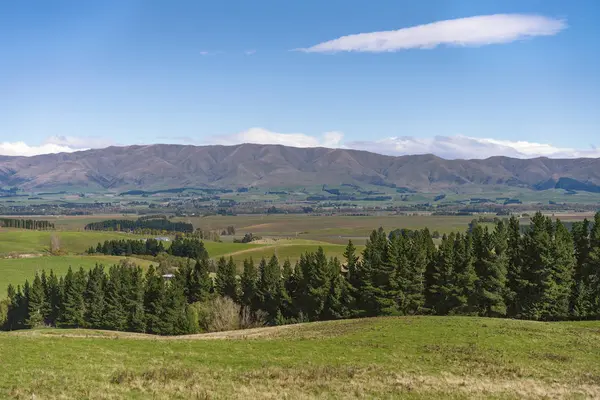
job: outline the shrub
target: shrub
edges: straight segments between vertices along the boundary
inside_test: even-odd
[[[240,329],[240,306],[236,304],[233,300],[227,297],[214,297],[208,301],[195,303],[191,306],[198,315],[198,324],[201,331],[208,332],[217,332]]]

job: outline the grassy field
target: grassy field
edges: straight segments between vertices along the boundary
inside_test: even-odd
[[[237,265],[240,272],[242,267],[244,259],[252,257],[256,264],[262,258],[268,259],[275,254],[281,262],[287,259],[294,265],[301,255],[307,252],[316,252],[319,247],[322,247],[328,257],[337,257],[342,260],[346,245],[338,245],[309,240],[293,239],[276,240],[270,243],[263,244],[258,247],[253,246],[237,251],[222,255],[226,257],[232,256]],[[358,253],[362,250],[365,246],[357,246]]]
[[[325,216],[303,215],[242,215],[238,216],[217,216],[186,218],[180,219],[191,223],[196,227],[209,230],[221,230],[230,225],[235,227],[237,236],[249,233],[265,237],[309,239],[327,242],[335,244],[346,244],[349,238],[359,243],[364,243],[365,238],[375,229],[382,227],[388,231],[399,228],[417,229],[428,227],[432,232],[437,230],[441,233],[447,233],[458,230],[466,230],[469,223],[474,217],[470,216],[432,216],[422,215],[410,216],[392,215],[370,216]]]
[[[566,323],[546,323],[461,317],[400,317],[327,322],[174,338],[156,338],[143,335],[77,330],[43,330],[0,333],[0,397],[16,399],[192,399],[239,399],[372,398],[447,399],[480,398],[513,399],[600,398],[600,322]]]
[[[145,268],[153,263],[149,261],[135,258],[111,256],[40,256],[42,257],[6,259],[0,259],[0,298],[4,298],[6,293],[6,289],[9,284],[18,285],[22,285],[26,279],[31,281],[34,276],[36,271],[40,271],[44,269],[48,272],[52,268],[57,275],[62,276],[68,271],[69,266],[76,268],[82,267],[86,269],[93,267],[96,263],[108,266],[115,264],[124,259],[128,259]]]
[[[88,231],[84,232],[70,231],[42,231],[0,228],[0,254],[17,253],[31,253],[38,254],[47,253],[50,248],[52,234],[58,237],[61,251],[68,253],[83,253],[91,246],[96,246],[98,242],[102,242],[113,239],[141,239],[146,237],[135,235],[113,232],[96,232]]]

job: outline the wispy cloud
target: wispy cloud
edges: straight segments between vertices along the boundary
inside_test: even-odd
[[[37,146],[31,146],[24,142],[21,141],[17,142],[0,142],[0,155],[11,156],[33,156],[42,154],[59,153],[67,152],[68,153],[80,150],[66,146],[64,146],[53,144],[44,144]]]
[[[277,144],[296,147],[340,147],[343,136],[341,132],[332,131],[323,133],[320,137],[313,136],[302,133],[280,133],[267,130],[267,129],[256,127],[236,134],[214,137],[210,139],[208,144],[216,144],[229,145],[243,143],[268,144]]]
[[[600,157],[600,149],[592,145],[587,148],[560,147],[547,143],[503,140],[491,138],[479,138],[460,135],[424,137],[404,136],[383,138],[379,140],[344,140],[344,133],[337,131],[331,131],[316,135],[301,133],[281,133],[258,127],[255,127],[235,134],[215,136],[207,139],[188,137],[158,137],[161,143],[175,143],[199,145],[234,145],[243,143],[274,144],[305,148],[312,147],[321,147],[363,150],[395,156],[418,154],[433,154],[446,159],[480,159],[496,156],[504,156],[518,158],[546,157],[555,158]],[[71,152],[104,147],[115,144],[111,141],[100,138],[76,137],[61,137],[49,137],[41,145],[30,145],[22,141],[0,143],[0,155],[19,156],[29,156],[52,153]]]
[[[355,34],[341,37],[306,48],[295,50],[312,53],[359,52],[394,52],[409,49],[431,49],[441,45],[456,46],[479,46],[512,42],[518,40],[539,36],[553,36],[567,27],[566,21],[538,15],[512,14],[496,14],[441,21],[390,31],[385,31]]]
[[[445,159],[481,159],[496,156],[504,156],[518,158],[546,157],[557,158],[600,157],[600,151],[593,148],[583,149],[560,147],[549,144],[524,141],[513,141],[488,138],[479,138],[458,135],[454,136],[438,136],[426,138],[420,138],[408,136],[387,138],[375,141],[352,141],[345,144],[348,148],[366,150],[382,154],[395,155],[424,154],[434,154]]]
[[[365,150],[377,153],[395,156],[417,154],[433,154],[448,159],[480,159],[495,156],[505,156],[517,158],[549,157],[556,158],[600,157],[600,150],[592,146],[588,149],[583,149],[560,147],[550,144],[525,141],[517,141],[501,140],[490,138],[477,138],[460,135],[450,136],[438,136],[422,138],[410,136],[384,138],[380,140],[344,141],[344,133],[337,131],[327,132],[317,136],[300,133],[283,133],[273,132],[263,128],[252,128],[237,134],[214,137],[207,144],[217,144],[230,145],[243,143],[276,144],[298,147],[323,147]]]
[[[246,50],[244,53],[244,54],[249,56],[252,55],[256,54],[256,50],[252,50],[254,49],[250,50]]]

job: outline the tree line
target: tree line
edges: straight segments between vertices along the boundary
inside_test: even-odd
[[[191,223],[170,221],[165,218],[153,218],[143,217],[136,220],[118,219],[113,219],[90,223],[85,226],[85,230],[106,231],[122,231],[144,233],[175,232],[188,233],[193,233],[193,226]]]
[[[4,218],[0,218],[0,226],[10,228],[14,228],[34,230],[51,230],[55,229],[54,224],[48,221],[44,220],[22,219]]]
[[[166,252],[162,242],[156,239],[150,238],[145,240],[129,240],[131,239],[123,240],[107,240],[103,243],[98,243],[96,247],[90,247],[87,251],[88,254],[99,254],[119,256],[144,255],[157,256],[159,253]]]
[[[139,267],[114,266],[106,272],[100,265],[88,272],[70,270],[64,279],[43,272],[22,287],[9,287],[8,330],[43,324],[125,330],[170,335],[196,332],[199,328],[196,305],[205,303],[216,296],[232,298],[246,312],[270,325],[309,321],[390,315],[472,315],[540,320],[600,319],[600,213],[596,214],[593,226],[587,220],[574,224],[571,232],[560,222],[537,213],[523,234],[518,219],[498,220],[492,228],[475,224],[469,232],[444,235],[437,247],[427,229],[395,231],[388,236],[381,228],[373,232],[360,255],[351,241],[347,246],[343,262],[335,258],[328,258],[322,248],[303,254],[294,266],[287,260],[281,264],[275,255],[268,260],[263,258],[256,265],[252,259],[246,259],[239,277],[233,259],[220,258],[216,264],[216,273],[213,279],[209,273],[211,263],[205,251],[195,260],[180,267],[170,280],[166,280],[151,266],[145,275]]]
[[[196,260],[208,256],[207,252],[202,241],[195,237],[186,237],[179,234],[171,243],[169,248],[165,249],[162,241],[151,238],[143,240],[129,239],[107,240],[103,243],[98,243],[96,247],[90,247],[87,251],[88,254],[100,254],[120,256],[143,255],[157,256],[159,253],[165,252],[174,256],[188,258]]]

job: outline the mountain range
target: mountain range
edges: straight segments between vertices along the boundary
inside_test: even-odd
[[[319,148],[298,148],[276,145],[243,144],[231,146],[200,146],[155,144],[143,146],[111,147],[70,153],[48,154],[29,157],[0,156],[0,185],[33,191],[70,187],[79,189],[115,191],[137,189],[149,190],[188,187],[232,188],[247,187],[302,187],[319,185],[366,184],[405,188],[427,192],[474,186],[515,186],[539,190],[554,188],[600,192],[600,159],[585,158],[571,159],[553,159],[545,158],[519,159],[504,157],[468,160],[447,160],[431,155],[387,156],[359,150]]]

